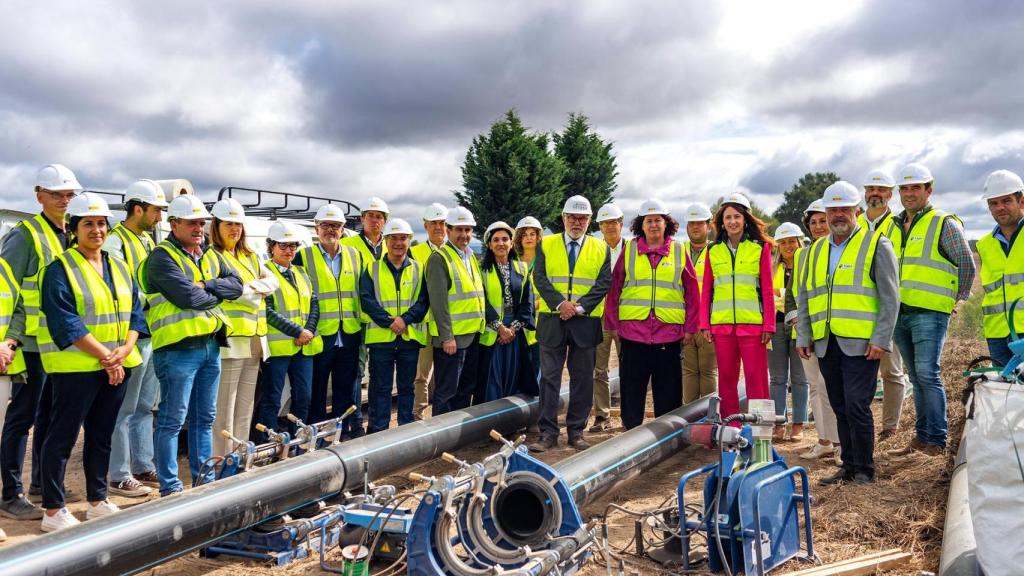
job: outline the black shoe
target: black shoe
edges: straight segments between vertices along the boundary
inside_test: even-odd
[[[355,439],[360,438],[366,435],[365,430],[360,426],[350,429],[349,433],[350,439]]]
[[[819,485],[825,486],[842,484],[852,480],[853,476],[845,469],[842,468],[832,475],[819,480]]]
[[[536,442],[528,444],[529,451],[538,453],[542,453],[558,446],[558,440],[554,437],[549,437],[545,438],[542,438]]]
[[[584,438],[582,436],[578,437],[569,439],[569,445],[573,447],[578,451],[583,451],[591,448],[591,444]]]
[[[609,427],[609,423],[608,418],[600,416],[595,418],[594,424],[587,430],[591,433],[596,433],[605,432]]]
[[[858,472],[852,477],[852,482],[856,484],[872,484],[876,481],[874,477],[862,472]]]
[[[6,500],[0,503],[0,515],[15,520],[38,520],[42,519],[44,513],[43,509],[33,504],[23,495],[19,496],[10,500]]]

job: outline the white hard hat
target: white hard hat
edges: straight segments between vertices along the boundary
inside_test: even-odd
[[[824,208],[857,207],[861,200],[861,193],[855,186],[848,182],[840,180],[828,186],[823,193],[822,201]]]
[[[300,243],[303,237],[295,224],[281,221],[276,221],[269,228],[267,236],[270,240],[277,242],[292,243]]]
[[[644,201],[640,206],[639,213],[641,217],[648,215],[667,215],[670,213],[668,208],[664,203],[657,199],[652,198]]]
[[[439,203],[434,202],[427,206],[424,211],[422,219],[425,221],[434,221],[443,220],[447,217],[448,210],[446,207]]]
[[[370,198],[368,204],[361,209],[362,214],[368,211],[377,211],[382,212],[386,217],[390,214],[388,206],[385,201],[378,197],[375,196]]]
[[[527,216],[520,219],[516,226],[516,230],[523,228],[532,228],[543,229],[542,225],[538,219],[532,216]]]
[[[592,210],[590,202],[587,198],[581,195],[574,195],[567,199],[564,205],[562,212],[564,214],[580,214],[590,216],[592,215]]]
[[[241,204],[235,198],[223,198],[214,204],[211,210],[211,214],[220,220],[227,222],[242,223],[244,224],[245,212]]]
[[[808,205],[807,209],[804,212],[805,216],[807,214],[816,212],[821,213],[825,213],[826,211],[822,199],[816,199]]]
[[[211,218],[210,214],[201,200],[196,195],[181,195],[173,199],[169,204],[167,213],[168,219],[182,219],[186,220],[203,219]]]
[[[476,226],[476,222],[472,213],[467,208],[460,206],[448,210],[445,221],[448,226]]]
[[[40,169],[37,174],[36,186],[40,188],[52,191],[68,191],[81,192],[83,188],[72,171],[62,164],[50,164]]]
[[[709,209],[705,204],[699,203],[693,203],[686,208],[685,219],[687,223],[696,221],[705,222],[712,219],[713,217]]]
[[[865,176],[863,186],[879,186],[889,188],[895,187],[896,183],[890,173],[880,169],[874,169]]]
[[[615,220],[625,217],[622,211],[615,203],[607,203],[598,210],[596,221],[599,223],[609,220]]]
[[[996,170],[987,177],[984,187],[982,199],[986,200],[1016,193],[1024,191],[1024,182],[1018,174],[1008,170]]]
[[[314,222],[336,222],[344,224],[346,223],[346,218],[345,213],[338,205],[332,204],[325,204],[319,207],[314,217]]]
[[[746,195],[740,192],[733,192],[727,197],[723,201],[723,205],[731,203],[740,205],[744,207],[749,211],[751,209],[751,205],[749,200]]]
[[[499,230],[503,230],[507,232],[511,238],[514,234],[512,227],[503,221],[497,221],[488,226],[484,234],[484,244],[488,243],[493,233]]]
[[[774,234],[774,240],[778,241],[785,238],[800,238],[804,237],[804,233],[798,225],[786,221],[778,226]]]
[[[386,236],[400,234],[405,234],[411,236],[414,234],[410,225],[406,220],[400,218],[396,218],[388,221],[383,230],[383,236]]]
[[[163,187],[153,180],[145,179],[139,179],[130,184],[126,189],[124,195],[124,201],[127,202],[133,200],[150,205],[166,208],[168,205]]]
[[[903,167],[898,174],[897,180],[899,185],[920,184],[932,183],[934,179],[929,169],[923,165],[918,163],[910,163]]]
[[[73,198],[68,204],[66,215],[70,217],[101,216],[112,218],[113,216],[106,201],[100,195],[89,192],[85,192]]]

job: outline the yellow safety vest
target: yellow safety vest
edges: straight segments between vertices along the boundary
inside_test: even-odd
[[[179,308],[148,283],[148,264],[151,259],[147,259],[146,273],[138,275],[140,287],[147,295],[150,306],[146,313],[146,318],[150,329],[152,345],[154,350],[177,343],[187,338],[214,334],[228,322],[220,306],[208,310],[186,309]],[[220,276],[220,259],[213,250],[207,250],[201,259],[199,268],[190,256],[186,256],[182,251],[168,240],[163,240],[154,250],[164,250],[182,271],[189,282],[212,280]]]
[[[785,287],[785,267],[784,263],[780,261],[776,266],[773,276],[773,287],[775,291],[774,301],[775,303],[776,314],[783,313],[784,315],[785,301],[785,295],[780,293]]]
[[[808,291],[807,305],[814,340],[826,339],[827,331],[837,336],[868,340],[872,337],[879,309],[879,300],[877,287],[870,273],[880,234],[868,232],[867,228],[859,227],[849,240],[831,277],[828,272],[830,243],[828,236],[818,239],[809,249],[811,262],[805,285],[800,289]]]
[[[762,251],[762,244],[745,239],[741,241],[734,255],[724,241],[713,243],[708,249],[708,259],[711,266],[714,281],[710,319],[710,324],[763,324],[763,319],[760,298],[760,263]]]
[[[452,336],[464,335],[483,332],[485,323],[483,282],[479,264],[474,256],[470,256],[470,269],[466,267],[461,256],[450,243],[446,243],[438,252],[445,262],[451,280],[448,292],[447,304],[452,326]],[[431,323],[428,330],[432,336],[439,336],[436,323]]]
[[[8,263],[0,257],[0,344],[5,340],[12,318],[13,312],[20,293],[20,286],[15,282],[13,273]],[[22,351],[20,347],[15,352],[14,358],[4,374],[10,376],[24,372],[26,368]],[[6,402],[6,397],[0,400]]]
[[[623,250],[625,276],[619,302],[619,320],[646,320],[653,309],[656,318],[665,324],[685,324],[686,313],[682,277],[687,259],[685,249],[679,242],[670,242],[668,255],[661,259],[656,269],[651,266],[648,254],[640,254],[638,241],[633,239],[626,241]]]
[[[977,242],[977,248],[981,261],[981,281],[984,292],[982,303],[984,318],[984,334],[986,338],[1004,338],[1010,335],[1009,318],[1011,307],[1015,301],[1019,301],[1014,311],[1013,318],[1014,329],[1019,334],[1024,333],[1024,269],[1024,241],[1019,238],[1012,244],[1009,256],[1003,251],[1000,241],[990,232]]]
[[[574,270],[570,272],[567,249],[563,233],[543,238],[541,244],[545,259],[545,270],[541,271],[548,279],[552,286],[565,300],[579,302],[593,287],[608,256],[609,251],[606,243],[586,234],[577,241],[581,243]],[[541,297],[538,307],[539,313],[558,314],[558,310],[552,310]],[[599,317],[603,316],[604,304],[603,300],[586,316]]]
[[[533,265],[536,261],[535,257],[527,266],[527,271],[526,276],[530,283],[533,294],[533,313],[534,325],[535,327],[539,317],[539,312],[538,307],[541,297],[537,289],[536,284],[533,280],[533,275],[534,269]],[[524,330],[527,346],[532,346],[538,342],[537,338],[536,329],[523,328]]]
[[[483,273],[484,279],[483,285],[486,298],[488,304],[497,311],[499,321],[504,321],[504,309],[503,292],[496,268],[492,268]],[[488,327],[485,327],[484,331],[480,338],[480,344],[484,346],[492,346],[497,340],[498,332]],[[512,262],[514,269],[524,276],[524,282],[523,287],[525,287],[525,279],[528,273],[525,263],[516,260]],[[522,297],[522,286],[519,294],[513,294],[513,297],[517,303]]]
[[[400,280],[400,290],[396,290],[391,272],[383,259],[373,262],[367,271],[373,283],[375,296],[379,304],[393,317],[397,317],[407,311],[418,299],[423,288],[423,266],[419,261],[410,258],[409,265],[402,269]],[[396,340],[396,334],[388,327],[381,327],[371,321],[367,328],[365,339],[365,344],[386,343]],[[407,330],[402,335],[403,340],[416,342],[425,346],[427,342],[427,328],[423,322],[416,324],[407,324]],[[381,276],[382,269],[385,273],[382,280]]]
[[[913,223],[908,234],[904,236],[902,227],[892,220],[880,229],[892,242],[900,264],[900,298],[902,304],[949,314],[954,309],[959,286],[957,267],[942,255],[939,249],[940,235],[945,218],[956,217],[935,209],[930,209]]]
[[[21,293],[25,314],[25,336],[37,336],[41,313],[40,308],[41,301],[40,284],[44,268],[63,252],[64,248],[44,215],[40,213],[33,217],[19,222],[18,226],[23,226],[32,241],[34,250],[38,260],[38,267],[36,273],[31,276],[23,276],[21,284]]]
[[[121,255],[123,255],[123,259],[128,265],[133,277],[137,280],[139,268],[156,245],[148,235],[139,236],[129,229],[122,223],[118,223],[110,232],[119,237],[122,243]]]
[[[242,337],[261,336],[267,335],[266,305],[261,297],[255,305],[251,301],[240,299],[222,301],[220,305],[228,321],[229,335]],[[216,254],[222,259],[223,265],[238,274],[243,284],[253,281],[259,277],[261,267],[258,255],[250,252],[240,258],[226,251],[215,250]]]
[[[358,289],[359,276],[366,264],[356,249],[350,246],[341,245],[338,250],[341,260],[339,276],[335,277],[320,248],[316,246],[304,247],[301,252],[303,263],[318,299],[320,317],[317,326],[317,334],[331,335],[337,333],[340,327],[347,335],[359,332],[362,328]]]
[[[810,251],[809,247],[802,246],[795,251],[791,287],[794,301],[798,301],[799,295],[809,276],[809,259]],[[791,339],[796,340],[796,327],[794,325],[791,331]]]
[[[369,268],[370,263],[380,258],[375,257],[373,253],[360,233],[353,236],[344,237],[338,242],[343,246],[348,246],[358,251],[361,256],[361,260],[363,269]],[[380,247],[380,257],[384,257],[386,251],[386,247],[382,236]]]
[[[866,212],[858,215],[857,220],[859,226],[869,231],[874,231],[887,229],[894,216],[890,210],[878,223],[876,227],[872,230],[870,223],[867,219]]]
[[[104,279],[76,248],[71,248],[55,258],[65,269],[70,287],[75,297],[76,311],[90,334],[110,350],[123,345],[127,339],[134,300],[132,290],[134,282],[127,264],[116,257],[107,257],[115,290],[113,294]],[[54,342],[47,324],[47,319],[44,314],[39,323],[38,341],[43,368],[48,373],[79,373],[100,371],[104,369],[99,359],[73,345],[61,351]],[[131,368],[141,365],[142,359],[136,346],[123,361],[124,368]]]
[[[698,286],[698,294],[700,294],[703,288],[703,281],[705,270],[705,266],[707,259],[709,245],[707,242],[699,253],[696,260],[691,259],[693,264]],[[691,241],[687,241],[683,244],[687,254],[692,256]]]
[[[435,250],[429,242],[424,242],[411,247],[409,250],[411,257],[420,264],[421,270],[425,271],[429,257]],[[427,314],[422,323],[427,331],[429,327],[432,322],[432,314],[429,308]]]
[[[272,260],[264,265],[278,278],[279,286],[273,295],[274,303],[277,312],[290,321],[304,328],[309,314],[313,291],[309,277],[302,267],[293,265],[291,269],[295,284],[286,279]],[[304,346],[299,346],[294,343],[294,338],[280,331],[269,324],[267,339],[271,357],[293,356],[301,351],[304,356],[314,356],[323,351],[323,340],[318,332],[311,341]]]

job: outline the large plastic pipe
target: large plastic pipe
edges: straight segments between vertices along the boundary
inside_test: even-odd
[[[939,569],[939,576],[977,576],[983,574],[977,559],[977,545],[973,528],[968,497],[968,465],[966,458],[967,434],[965,425],[950,482]]]
[[[508,434],[526,426],[538,417],[538,401],[534,398],[513,396],[384,431],[260,468],[170,497],[142,504],[105,518],[95,520],[0,550],[0,572],[3,576],[86,574],[131,574],[152,567],[211,544],[224,537],[341,492],[362,487],[364,462],[371,480],[409,469],[462,446],[486,439],[492,429]]]

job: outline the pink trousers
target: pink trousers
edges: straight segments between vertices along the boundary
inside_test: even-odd
[[[740,407],[737,387],[742,363],[746,389],[747,399],[770,399],[769,388],[768,355],[766,345],[761,342],[761,335],[739,336],[732,334],[717,334],[713,337],[718,367],[720,406],[722,418],[739,413]]]

